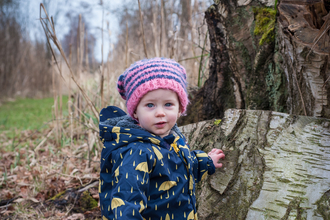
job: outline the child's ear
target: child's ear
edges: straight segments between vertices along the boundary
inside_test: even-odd
[[[138,120],[136,112],[133,113],[134,118]]]
[[[178,114],[178,118],[181,116],[182,112],[182,111],[180,106]]]

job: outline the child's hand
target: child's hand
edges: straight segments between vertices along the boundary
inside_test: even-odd
[[[222,167],[222,163],[218,163],[219,160],[225,158],[225,155],[222,150],[214,148],[214,149],[211,150],[208,154],[208,155],[212,160],[215,167],[216,168],[220,168]]]

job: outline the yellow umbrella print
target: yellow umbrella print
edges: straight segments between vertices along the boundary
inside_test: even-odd
[[[115,170],[115,173],[116,181],[114,182],[118,183],[119,167]]]
[[[148,171],[148,166],[147,162],[143,162],[139,163],[135,169],[136,170],[138,170],[144,172],[144,173],[143,182],[142,180],[141,184],[144,184],[144,181],[145,175]]]
[[[164,164],[162,160],[163,159],[163,155],[162,154],[156,147],[152,146],[153,149],[155,154],[156,154],[156,155],[159,161],[160,159],[161,163],[161,166],[165,165]]]
[[[125,205],[125,203],[122,199],[114,197],[111,202],[111,209],[113,210],[123,205]],[[116,220],[117,218],[117,212],[115,214],[116,216]]]
[[[195,155],[197,156],[195,157],[199,157],[197,158],[202,157],[207,157],[209,156],[205,153],[199,153]]]
[[[116,143],[118,144],[120,139],[120,127],[115,127],[117,126],[113,127],[112,132],[112,133],[116,133],[117,137],[116,139]]]
[[[140,203],[140,208],[139,213],[141,213],[145,208],[144,203],[143,205],[143,200],[141,200]]]
[[[167,195],[166,199],[170,198],[169,197],[169,189],[172,188],[172,187],[177,185],[178,184],[174,181],[166,181],[162,183],[159,188],[159,191],[164,190],[162,191],[167,191]]]
[[[204,174],[202,176],[201,180],[203,180],[208,176],[208,172],[204,172]]]
[[[181,146],[183,145],[179,145],[180,148],[184,148],[190,150],[188,146],[187,145]]]
[[[194,180],[192,176],[193,175],[190,175],[189,180],[189,190],[193,190]]]
[[[195,219],[194,212],[195,211],[191,211],[190,214],[189,214],[187,219],[190,220],[194,220]]]

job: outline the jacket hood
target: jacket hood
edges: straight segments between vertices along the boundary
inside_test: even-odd
[[[114,106],[109,106],[103,109],[100,113],[100,122],[99,126],[100,134],[100,138],[104,144],[105,141],[109,142],[113,142],[114,149],[121,147],[129,143],[138,141],[149,142],[155,144],[159,146],[163,145],[168,146],[168,144],[172,143],[175,138],[175,136],[180,135],[178,136],[183,137],[178,128],[176,124],[171,130],[171,134],[163,138],[159,136],[152,134],[143,128],[138,125],[136,121],[119,108]]]

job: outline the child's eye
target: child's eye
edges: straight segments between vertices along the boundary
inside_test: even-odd
[[[165,106],[168,107],[172,106],[174,104],[170,103],[166,103]]]
[[[149,102],[146,106],[149,108],[155,107],[154,106],[154,104],[150,103]]]

